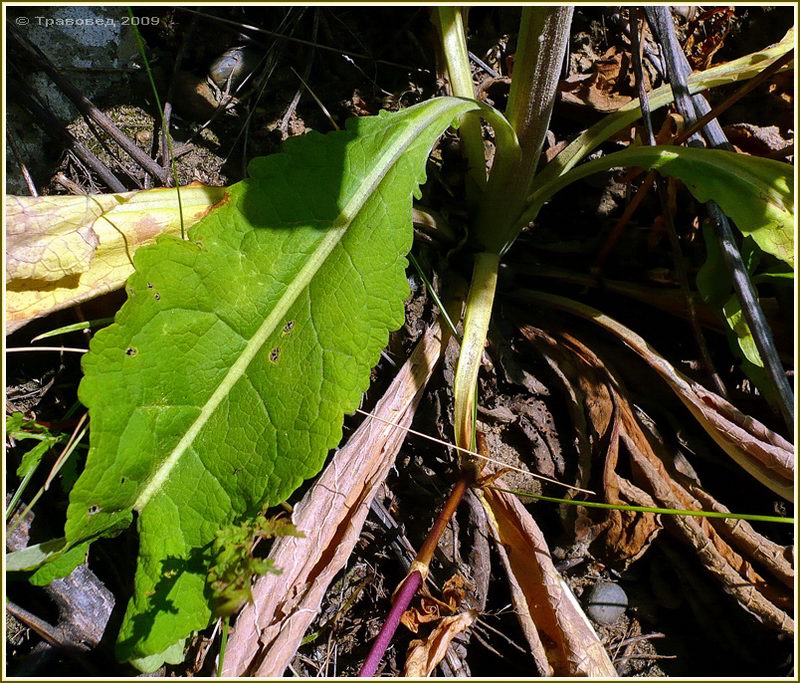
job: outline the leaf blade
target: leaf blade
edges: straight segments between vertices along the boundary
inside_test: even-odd
[[[389,331],[402,324],[406,255],[411,243],[411,198],[424,176],[424,164],[433,142],[456,117],[479,108],[476,103],[443,97],[393,115],[357,120],[346,132],[302,137],[288,145],[284,154],[257,161],[251,168],[253,177],[229,189],[227,202],[190,230],[189,242],[167,237],[137,252],[126,304],[113,325],[97,334],[84,361],[85,376],[79,392],[92,417],[92,443],[86,469],[71,496],[66,533],[70,543],[91,539],[129,521],[134,510],[139,513],[140,555],[135,594],[128,608],[118,644],[120,658],[135,659],[165,651],[175,641],[206,625],[210,614],[204,592],[208,544],[216,528],[285,499],[303,480],[319,471],[327,451],[340,441],[342,414],[356,407]]]
[[[772,160],[722,150],[702,149],[672,146],[637,146],[588,162],[541,186],[530,198],[530,205],[521,219],[522,224],[532,221],[545,201],[568,184],[593,173],[615,167],[639,166],[681,179],[697,200],[703,202],[713,199],[734,222],[743,234],[751,236],[762,250],[794,267],[794,197],[793,170],[790,165]]]

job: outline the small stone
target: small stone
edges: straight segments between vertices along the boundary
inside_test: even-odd
[[[628,605],[628,598],[623,589],[616,583],[601,581],[594,585],[587,593],[584,598],[584,602],[587,614],[592,620],[601,625],[610,626],[616,623],[625,612]]]

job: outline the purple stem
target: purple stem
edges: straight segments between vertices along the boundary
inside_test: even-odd
[[[392,607],[359,672],[359,677],[370,677],[374,676],[383,657],[390,644],[400,622],[402,615],[408,607],[422,583],[422,576],[419,571],[412,571],[406,578],[396,592]]]

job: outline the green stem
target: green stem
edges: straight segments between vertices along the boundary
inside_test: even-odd
[[[523,172],[516,178],[516,183],[526,197],[530,192],[556,98],[556,92],[569,37],[569,29],[573,11],[572,7],[529,7],[523,8],[517,51],[515,57],[515,69],[509,96],[506,116],[518,136],[522,151],[521,163]]]
[[[57,460],[55,465],[48,478],[48,483],[63,466],[67,461],[82,440],[88,430],[88,426],[82,429],[79,434],[68,443],[64,451]],[[7,531],[7,535],[11,535],[25,518],[44,493],[46,489],[47,483],[38,490],[30,502],[19,515],[12,525]]]
[[[225,615],[222,620],[220,647],[216,675],[218,677],[222,677],[223,673],[224,659],[229,633],[229,617]]]
[[[487,197],[479,209],[473,233],[476,249],[498,253],[503,252],[514,239],[518,230],[516,219],[521,212],[533,185],[535,173],[555,102],[557,86],[569,36],[573,7],[540,7],[528,6],[523,9],[514,72],[506,115],[520,142],[521,154],[520,159],[512,159],[497,153],[487,188]]]
[[[31,468],[31,470],[25,475],[6,508],[6,513],[5,518],[7,522],[12,517],[18,503],[29,483],[37,468]]]
[[[578,506],[625,511],[682,516],[689,516],[722,519],[737,519],[775,523],[794,524],[794,518],[779,517],[764,515],[686,509],[666,508],[603,503],[572,499],[567,499],[545,496],[530,492],[516,489],[508,489],[491,486],[487,488],[548,502]]]
[[[460,7],[444,6],[433,8],[432,19],[438,30],[448,75],[453,95],[475,100],[475,94],[468,54],[464,23]],[[466,117],[460,127],[460,135],[468,164],[467,181],[467,197],[470,204],[477,204],[477,194],[486,188],[486,162],[482,131],[480,121],[475,117]]]
[[[472,450],[474,441],[474,418],[476,407],[476,396],[478,375],[492,311],[497,280],[500,257],[496,254],[483,252],[476,255],[474,265],[472,280],[467,298],[462,341],[454,384],[455,416],[455,434],[457,447]]]
[[[146,71],[160,116],[162,127],[162,131],[165,136],[170,157],[170,168],[172,180],[176,190],[181,230],[181,238],[186,240],[183,211],[177,172],[177,167],[173,150],[173,143],[169,128],[152,71],[147,56],[143,39],[134,20],[132,8],[128,6],[127,10],[136,43]]]

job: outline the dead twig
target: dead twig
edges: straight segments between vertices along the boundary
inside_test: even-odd
[[[677,233],[671,204],[668,199],[664,179],[656,175],[654,179],[670,243],[675,271],[688,309],[691,326],[703,363],[718,393],[724,398],[728,398],[728,392],[714,365],[703,330],[698,319],[693,296],[689,286],[688,271],[685,258],[682,252]],[[646,133],[646,144],[653,147],[656,142],[651,120],[648,95],[645,89],[640,52],[638,18],[631,28],[633,69]]]
[[[11,148],[12,152],[19,167],[21,174],[31,196],[38,197],[39,195],[34,182],[26,165],[16,142],[15,135],[10,127],[7,130],[7,139]]]
[[[64,143],[75,155],[81,161],[88,166],[109,189],[114,192],[126,192],[127,188],[122,183],[100,159],[70,133],[62,122],[37,102],[23,87],[13,89],[13,96],[32,116],[43,132],[51,137]]]
[[[117,127],[110,118],[87,98],[74,84],[64,77],[46,55],[36,46],[32,44],[9,23],[7,33],[12,49],[16,51],[21,55],[25,55],[44,70],[53,82],[76,107],[82,114],[90,119],[110,137],[144,170],[159,179],[162,183],[166,183],[168,178],[168,170],[160,166],[123,133]]]
[[[8,613],[34,632],[51,646],[67,652],[88,652],[89,648],[84,644],[67,639],[63,633],[57,628],[21,607],[8,600],[6,600],[6,608]]]
[[[170,147],[168,140],[172,112],[176,81],[179,77],[180,68],[191,36],[194,30],[197,18],[192,16],[176,55],[170,82],[164,102],[163,107],[163,121],[160,139],[161,147],[161,163],[166,170],[171,167]]]

